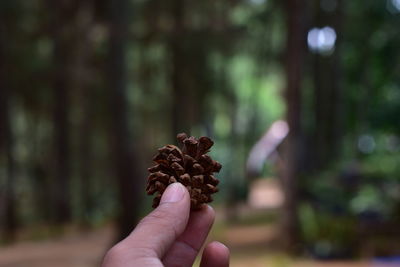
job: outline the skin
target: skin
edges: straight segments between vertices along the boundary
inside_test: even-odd
[[[128,237],[117,244],[108,251],[103,262],[102,267],[133,267],[140,266],[159,267],[163,266],[168,267],[183,267],[192,266],[195,259],[206,239],[213,223],[215,216],[214,210],[209,205],[204,205],[201,210],[190,212],[190,197],[188,192],[185,187],[178,183],[175,183],[168,186],[161,199],[160,205],[152,212],[144,218],[141,221]],[[203,252],[200,267],[229,267],[229,251],[227,247],[218,242],[211,242],[205,248]]]

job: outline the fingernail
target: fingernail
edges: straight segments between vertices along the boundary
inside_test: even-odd
[[[182,184],[178,183],[174,183],[170,185],[169,185],[163,194],[161,199],[160,204],[167,203],[176,202],[181,201],[185,193],[185,189]]]

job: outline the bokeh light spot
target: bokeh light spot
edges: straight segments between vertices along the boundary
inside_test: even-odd
[[[359,137],[358,142],[358,149],[362,152],[368,154],[373,152],[376,146],[376,145],[375,141],[373,137],[369,135],[363,135]]]
[[[337,36],[335,30],[328,26],[327,27],[321,28],[312,28],[308,33],[307,42],[308,40],[308,45],[311,50],[311,51],[316,52],[322,54],[327,54],[331,53],[334,49]]]

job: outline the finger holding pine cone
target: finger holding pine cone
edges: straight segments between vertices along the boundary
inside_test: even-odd
[[[211,194],[218,192],[217,186],[219,181],[212,173],[219,172],[222,167],[220,163],[214,160],[207,154],[214,143],[209,137],[201,137],[197,139],[191,136],[189,137],[184,133],[177,134],[177,139],[182,149],[174,145],[167,145],[158,149],[158,154],[152,159],[157,165],[149,168],[150,175],[148,177],[147,186],[146,190],[148,195],[156,194],[152,205],[155,209],[159,204],[162,194],[168,185],[175,182],[180,182],[188,189],[191,199],[191,210],[199,209],[203,203],[208,203],[213,200]]]

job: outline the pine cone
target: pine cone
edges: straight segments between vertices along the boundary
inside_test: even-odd
[[[152,195],[157,192],[153,202],[153,208],[156,208],[159,204],[161,196],[168,185],[175,182],[180,182],[188,189],[191,199],[191,210],[199,209],[203,203],[208,203],[213,200],[211,194],[218,192],[217,186],[220,181],[212,175],[215,172],[219,172],[222,166],[216,161],[206,154],[214,143],[209,137],[200,137],[198,140],[193,137],[189,137],[184,133],[177,134],[177,139],[183,150],[178,147],[173,145],[167,145],[158,149],[158,153],[152,160],[158,165],[148,168],[149,174],[146,191],[148,195]]]

